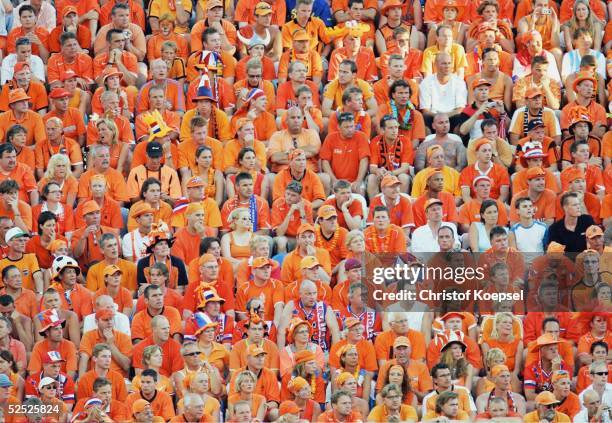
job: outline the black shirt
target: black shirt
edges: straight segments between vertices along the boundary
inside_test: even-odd
[[[566,228],[564,222],[564,218],[553,223],[548,229],[546,246],[547,244],[553,241],[566,246],[565,251],[578,253],[583,251],[587,248],[585,231],[588,227],[595,224],[593,218],[589,215],[584,214],[578,217],[575,231],[571,231]]]

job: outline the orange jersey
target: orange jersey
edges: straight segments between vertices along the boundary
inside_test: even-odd
[[[389,226],[385,231],[384,235],[382,238],[374,226],[369,226],[364,232],[365,241],[367,250],[373,253],[403,253],[407,252],[406,237],[403,230],[398,226],[390,223]]]

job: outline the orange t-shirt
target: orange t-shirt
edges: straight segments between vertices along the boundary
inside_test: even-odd
[[[317,174],[312,171],[307,169],[300,180],[303,189],[301,195],[302,198],[312,203],[315,200],[325,200],[326,197],[323,186]],[[288,167],[278,172],[274,178],[274,182],[272,195],[273,201],[283,197],[286,186],[294,179]]]
[[[244,367],[247,365],[247,354],[250,343],[247,339],[243,339],[234,344],[230,353],[229,364],[229,368],[234,371]],[[279,355],[278,348],[275,343],[267,339],[263,339],[260,346],[267,353],[265,357],[264,368],[274,371],[279,370]]]
[[[79,46],[83,49],[90,49],[92,44],[91,32],[88,26],[81,24],[79,24],[76,31],[76,35]],[[64,34],[64,29],[63,25],[57,25],[51,32],[48,39],[49,45],[49,53],[56,53],[60,52],[61,48],[60,37],[63,32]],[[60,11],[63,9],[55,9]]]
[[[32,212],[31,208],[28,203],[21,200],[20,199],[18,203],[18,207],[21,217],[29,231],[33,230],[32,229]],[[5,216],[9,218],[14,221],[15,215],[12,209],[8,209],[4,206],[3,202],[0,202],[0,216]]]
[[[475,200],[474,199],[469,202],[465,204],[460,208],[458,216],[458,223],[465,224],[469,225],[474,222],[480,222],[480,211],[481,201]],[[501,201],[495,200],[498,206],[498,225],[503,226],[508,226],[508,217],[505,206]]]
[[[16,157],[17,162],[18,162],[27,166],[32,169],[35,169],[35,154],[33,150],[27,147],[23,147],[19,152]]]
[[[24,90],[31,99],[28,102],[30,106],[30,110],[37,112],[48,107],[48,99],[46,90],[44,84],[37,81],[30,81],[28,88]],[[10,108],[8,103],[9,99],[9,92],[12,90],[17,88],[14,81],[8,81],[2,88],[0,95],[0,111],[8,111]]]
[[[279,225],[283,222],[288,214],[290,206],[286,203],[285,198],[281,197],[274,201],[271,212],[271,224],[273,229],[277,229]],[[302,222],[299,211],[295,210],[289,218],[289,223],[285,232],[285,236],[296,237],[298,229]],[[305,219],[312,224],[313,220],[313,213],[311,203],[304,199]]]
[[[555,219],[555,207],[556,195],[552,190],[545,189],[540,196],[538,200],[533,203],[536,208],[534,218],[539,220],[548,219]],[[520,219],[519,218],[518,211],[515,205],[516,200],[522,197],[529,197],[528,190],[524,190],[517,193],[511,198],[510,219],[511,224],[517,223]]]
[[[276,92],[276,105],[277,109],[287,110],[292,107],[297,105],[297,99],[294,88],[290,80],[279,85]],[[312,94],[312,102],[315,107],[320,107],[319,87],[311,80],[306,80],[304,85],[308,86],[311,90]]]
[[[131,335],[133,340],[138,339],[144,339],[152,334],[151,322],[153,317],[149,313],[146,307],[144,310],[140,311],[135,314],[131,323]],[[170,324],[170,336],[182,333],[182,319],[180,313],[176,308],[168,306],[164,306],[161,314],[167,318]]]
[[[368,224],[372,224],[374,209],[377,206],[386,206],[389,210],[390,222],[402,228],[409,227],[414,227],[415,225],[413,214],[413,206],[407,196],[400,195],[394,205],[387,205],[383,195],[379,194],[371,200],[369,215],[367,219]]]
[[[246,308],[246,304],[252,297],[261,297],[264,301],[264,320],[270,321],[274,319],[275,313],[275,306],[279,303],[284,303],[283,290],[283,286],[282,282],[274,279],[270,279],[262,286],[257,286],[254,281],[250,281],[237,288],[236,301],[235,307],[237,311],[245,313],[249,311]]]
[[[88,81],[93,81],[94,76],[93,69],[93,61],[89,55],[83,53],[79,53],[73,63],[67,63],[61,53],[55,53],[48,60],[47,79],[49,83],[60,82],[61,74],[69,70],[74,71],[76,75]]]
[[[30,110],[27,111],[23,119],[19,120],[15,117],[13,110],[9,110],[0,114],[0,139],[4,140],[6,137],[6,133],[13,125],[18,124],[25,127],[27,132],[26,135],[26,145],[29,146],[42,141],[46,138],[46,133],[42,117],[37,112]]]
[[[338,222],[338,225],[348,229],[344,215],[337,203],[334,197],[325,201],[324,204],[333,206],[336,210]],[[348,209],[349,214],[353,217],[357,216],[364,217],[363,207],[360,201],[353,200]]]
[[[62,358],[65,358],[66,361],[62,362],[60,370],[65,373],[70,372],[76,372],[77,368],[78,356],[76,347],[72,342],[65,339],[61,340],[58,348],[50,346],[47,339],[43,339],[34,345],[27,368],[29,374],[34,374],[42,371],[42,365],[43,357],[46,356],[49,351],[54,350],[59,352]]]
[[[355,346],[359,354],[359,368],[370,372],[374,372],[379,368],[376,360],[376,352],[372,342],[362,338]],[[340,363],[340,358],[338,354],[339,349],[348,344],[347,339],[342,339],[337,343],[332,345],[329,354],[329,366],[338,369],[342,367]]]
[[[300,264],[303,257],[299,253],[298,249],[296,247],[293,251],[286,255],[282,263],[281,274],[281,281],[286,285],[294,281],[300,281],[303,279],[300,268]],[[322,248],[316,247],[315,256],[327,274],[331,274],[332,269],[331,266],[331,260],[329,252]]]
[[[443,211],[442,221],[449,222],[458,222],[458,215],[454,195],[443,191],[438,194],[438,198],[442,201],[442,213]],[[414,226],[417,228],[426,224],[427,220],[424,209],[425,203],[429,198],[427,192],[426,192],[418,198],[412,205],[412,212],[414,219]]]
[[[189,263],[194,259],[199,258],[199,250],[201,238],[199,234],[190,234],[185,226],[175,233],[175,241],[171,249],[171,254],[181,259],[184,263]]]
[[[193,173],[197,173],[197,166],[195,161],[196,159],[195,154],[199,146],[192,140],[186,140],[188,141],[181,142],[178,147],[178,169],[185,168],[191,169]],[[213,168],[219,170],[223,169],[224,152],[223,146],[220,141],[207,136],[204,145],[208,146],[212,151],[213,160],[212,163]]]
[[[24,37],[27,33],[26,29],[21,26],[12,29],[8,34],[6,41],[6,49],[8,53],[16,53],[16,43],[17,39]],[[40,26],[35,26],[32,31],[38,38],[45,48],[49,51],[49,33],[44,27]],[[40,50],[37,44],[33,43],[31,44],[32,50],[32,54],[35,55],[40,56]]]
[[[161,53],[162,45],[167,41],[173,41],[177,46],[176,55],[184,60],[187,60],[189,53],[189,44],[184,37],[175,33],[171,33],[166,37],[161,32],[150,37],[147,42],[147,59],[149,63],[156,59],[161,58]]]
[[[368,227],[364,232],[365,241],[367,250],[374,253],[376,252],[393,253],[404,253],[407,251],[406,236],[403,230],[398,225],[390,224],[383,239],[379,236],[376,229],[373,225]]]
[[[123,375],[113,370],[109,370],[104,378],[108,379],[112,385],[112,399],[121,402],[125,401],[128,395]],[[99,377],[93,369],[80,376],[76,387],[80,398],[90,398],[93,394],[93,382]]]
[[[355,182],[358,175],[359,164],[361,160],[370,156],[369,140],[363,132],[356,131],[352,138],[348,139],[343,138],[340,132],[336,132],[328,134],[324,142],[320,151],[320,159],[329,162],[329,163],[334,174],[337,179],[344,179],[350,182]]]
[[[79,349],[79,354],[86,354],[90,357],[89,364],[90,364],[89,369],[93,369],[93,363],[91,359],[93,349],[97,344],[105,342],[97,328],[83,334]],[[113,328],[114,342],[115,347],[124,355],[131,358],[132,352],[132,343],[128,335]],[[123,370],[113,357],[111,362],[110,369],[123,375],[124,378],[127,377],[127,372]]]
[[[511,182],[512,186],[512,192],[519,192],[528,189],[527,176],[527,169],[523,169],[513,174],[514,176]],[[543,169],[545,173],[545,188],[552,191],[557,194],[560,192],[559,185],[555,176],[551,171],[547,169]]]
[[[492,181],[491,190],[490,195],[492,199],[498,199],[500,194],[500,188],[503,186],[510,186],[510,180],[508,172],[506,168],[496,163],[492,163],[492,165],[486,173],[484,173],[477,168],[478,164],[476,162],[473,166],[469,166],[461,171],[459,182],[460,187],[470,187],[472,198],[475,198],[475,191],[472,184],[473,181],[477,176],[484,175],[488,176]]]
[[[318,280],[313,282],[315,283],[317,290],[317,301],[322,301],[328,304],[331,303],[332,297],[332,290],[328,284]],[[287,284],[284,289],[284,302],[287,303],[292,300],[296,303],[299,301],[299,290],[298,281],[294,281],[294,282]]]
[[[114,300],[113,301],[117,306],[117,311],[123,313],[124,308],[133,308],[133,302],[132,295],[128,289],[120,285],[118,294],[110,297]],[[103,286],[96,290],[93,297],[94,302],[99,296],[104,295],[110,295],[106,286]]]
[[[138,61],[136,56],[132,53],[127,51],[122,51],[122,61],[123,65],[127,68],[127,70],[135,74],[138,74]],[[98,55],[94,58],[93,63],[93,75],[102,75],[104,70],[108,65],[108,52],[106,52]]]
[[[374,344],[377,360],[387,360],[391,359],[392,355],[391,351],[396,338],[400,336],[391,330],[387,330],[377,336]],[[424,335],[417,331],[410,329],[405,336],[409,339],[412,347],[411,352],[411,360],[424,360],[426,351]]]
[[[79,199],[87,199],[93,197],[90,188],[90,181],[93,176],[100,174],[104,176],[107,184],[107,193],[110,197],[112,199],[119,202],[122,201],[129,201],[127,193],[127,188],[125,180],[121,172],[112,168],[108,168],[104,173],[98,173],[93,168],[84,172],[79,179],[79,186],[77,195]]]
[[[69,107],[64,115],[60,116],[55,110],[49,112],[42,118],[45,123],[52,117],[59,117],[62,121],[64,126],[63,129],[63,135],[68,138],[74,140],[78,139],[79,136],[84,136],[86,133],[86,129],[83,118],[78,109]]]
[[[130,121],[125,117],[121,115],[113,119],[118,129],[118,137],[120,142],[129,143],[134,143],[135,141],[133,132],[131,126]],[[87,145],[89,146],[97,143],[99,139],[99,135],[98,130],[93,120],[90,120],[88,124],[86,133],[87,137]]]
[[[33,274],[41,271],[36,256],[33,254],[24,253],[20,259],[16,260],[12,260],[7,257],[0,260],[0,274],[7,266],[14,265],[22,272],[22,287],[33,292],[35,288]]]

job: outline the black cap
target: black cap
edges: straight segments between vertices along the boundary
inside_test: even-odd
[[[147,156],[151,158],[161,158],[163,154],[163,152],[162,145],[158,142],[156,141],[152,141],[147,144],[146,151]]]
[[[534,119],[530,121],[529,121],[527,130],[530,131],[539,127],[543,127],[545,126],[543,121],[540,119]]]

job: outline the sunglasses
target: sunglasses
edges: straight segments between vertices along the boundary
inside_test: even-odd
[[[604,371],[602,372],[593,372],[590,374],[601,376],[606,376],[610,373],[608,371]]]
[[[200,354],[200,352],[191,352],[189,353],[184,353],[183,356],[187,357],[196,356]]]
[[[52,390],[57,389],[57,385],[46,385],[41,388],[45,389],[49,389]]]

